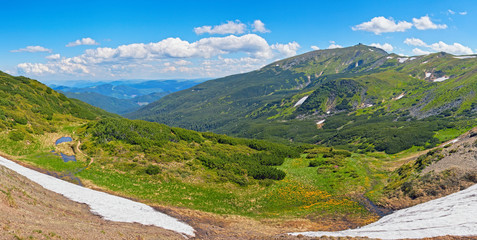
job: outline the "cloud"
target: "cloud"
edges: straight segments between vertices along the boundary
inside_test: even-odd
[[[312,45],[310,48],[314,50],[320,50],[320,48],[318,46]]]
[[[369,22],[365,22],[360,24],[353,27],[352,26],[352,30],[357,31],[359,30],[371,32],[375,33],[376,35],[380,35],[381,33],[394,32],[403,32],[409,29],[413,26],[413,24],[405,21],[400,21],[397,23],[391,18],[388,19],[382,16],[378,17],[376,17],[372,18]]]
[[[25,48],[23,48],[15,50],[11,50],[10,52],[29,52],[33,53],[36,52],[52,52],[52,50],[50,49],[45,48],[41,46],[28,46]]]
[[[287,44],[275,44],[271,45],[271,49],[277,50],[278,52],[282,54],[286,57],[290,57],[296,55],[297,50],[301,47],[300,46],[297,42],[294,41]]]
[[[181,59],[173,62],[175,63],[173,64],[184,66],[184,65],[188,65],[192,64],[192,62],[185,60]]]
[[[467,15],[467,11],[463,11],[465,12],[459,12],[460,15]]]
[[[112,78],[129,78],[141,76],[147,78],[156,77],[162,73],[168,73],[162,77],[175,73],[172,77],[185,77],[176,73],[185,74],[191,77],[202,77],[219,76],[257,69],[276,57],[289,56],[295,55],[300,46],[297,42],[269,44],[265,39],[255,34],[248,34],[240,36],[231,35],[223,37],[213,37],[203,38],[194,42],[190,42],[177,38],[168,38],[157,42],[147,43],[136,43],[118,46],[114,48],[106,47],[99,47],[92,49],[86,49],[83,54],[68,58],[55,54],[47,57],[48,63],[22,63],[17,65],[17,72],[24,74],[30,74],[40,76],[53,75],[59,78],[60,74],[67,77],[60,77],[64,79],[81,76],[97,76],[105,79]],[[217,65],[205,68],[204,62],[211,62]],[[225,58],[229,54],[234,54],[234,58]],[[234,66],[234,64],[246,64],[242,66]],[[233,60],[239,56],[241,60]],[[210,68],[220,68],[215,70]]]
[[[267,29],[266,30],[265,24],[260,20],[255,20],[253,24],[252,23],[253,31],[254,32],[267,33],[271,31]]]
[[[417,48],[415,48],[412,50],[413,54],[418,55],[427,55],[433,52],[428,51],[424,51],[424,50]]]
[[[451,45],[445,43],[441,41],[437,42],[439,43],[434,43],[429,46],[432,50],[441,52],[440,51],[449,53],[457,55],[473,54],[473,52],[471,48],[464,46],[463,45],[458,43],[454,43]]]
[[[404,43],[408,45],[415,46],[427,46],[427,44],[420,39],[414,38],[408,38],[406,39],[405,39]]]
[[[88,49],[82,57],[84,59],[95,62],[106,62],[121,59],[152,59],[175,58],[209,58],[220,55],[234,53],[243,52],[257,58],[271,58],[273,54],[266,40],[259,36],[254,34],[248,34],[240,36],[231,35],[224,37],[216,37],[204,38],[192,43],[178,38],[168,38],[158,42],[146,44],[142,43],[138,43],[118,46],[117,48],[106,48]]]
[[[413,18],[413,22],[415,27],[419,30],[436,29],[446,29],[448,25],[444,24],[436,24],[431,21],[429,17],[429,16],[426,15],[418,19],[419,18]]]
[[[21,73],[19,74],[26,73],[40,74],[49,73],[55,73],[55,71],[54,71],[47,66],[49,65],[38,63],[21,63],[17,65],[18,69],[23,70],[18,72]]]
[[[459,43],[448,44],[442,41],[440,41],[436,43],[431,44],[427,44],[423,41],[419,39],[415,38],[407,38],[404,42],[405,44],[415,46],[419,46],[427,48],[429,51],[422,50],[418,48],[415,48],[412,52],[416,54],[421,53],[428,54],[432,49],[432,52],[445,52],[456,55],[460,55],[473,54],[473,53],[472,49]]]
[[[98,45],[100,44],[93,39],[88,37],[89,38],[85,38],[79,39],[73,42],[71,42],[66,45],[66,47],[71,47],[83,45]]]
[[[242,23],[238,20],[234,21],[226,21],[228,22],[220,25],[213,26],[206,26],[198,27],[194,28],[195,34],[200,35],[205,33],[212,34],[240,34],[244,33],[247,27],[246,25]]]
[[[392,50],[394,49],[392,45],[388,43],[381,44],[377,43],[373,43],[369,45],[372,46],[373,46],[384,50],[388,52],[394,51]]]
[[[335,43],[337,42],[333,41],[330,41],[330,44],[328,48],[329,49],[343,48],[344,47]]]
[[[60,59],[60,54],[53,54],[48,56],[47,56],[44,58],[51,60],[56,60]]]
[[[448,9],[448,13],[452,15],[456,14],[454,13],[456,12],[450,9]]]
[[[357,31],[359,30],[364,31],[372,32],[379,36],[381,33],[398,32],[404,32],[414,26],[417,30],[440,29],[446,29],[448,25],[444,24],[436,24],[432,22],[428,15],[417,18],[413,18],[412,22],[402,21],[397,22],[391,18],[386,18],[382,16],[372,18],[371,20],[352,27],[352,30]],[[452,10],[448,10],[448,13],[455,14]]]

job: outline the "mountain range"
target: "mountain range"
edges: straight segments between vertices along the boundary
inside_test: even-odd
[[[362,149],[372,149],[394,153],[416,146],[428,147],[433,146],[439,142],[434,133],[450,128],[463,129],[468,128],[468,121],[472,121],[477,112],[475,89],[477,84],[476,77],[477,65],[475,56],[456,56],[442,52],[423,56],[407,57],[387,53],[381,49],[360,44],[352,47],[314,51],[272,63],[258,70],[208,81],[188,89],[171,94],[132,113],[125,115],[130,118],[154,121],[200,131],[210,131],[242,137],[265,139],[282,142],[301,142],[334,146],[341,146],[351,150]]]
[[[92,105],[103,109],[111,113],[122,114],[133,112],[137,110],[141,107],[157,100],[170,93],[189,88],[203,81],[201,78],[196,80],[138,80],[106,82],[92,82],[82,83],[70,82],[68,86],[52,84],[50,87],[66,95],[67,97],[81,100]]]

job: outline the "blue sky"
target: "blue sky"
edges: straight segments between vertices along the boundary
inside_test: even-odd
[[[276,60],[318,49],[352,46],[361,43],[381,47],[387,51],[405,55],[418,55],[441,51],[457,54],[476,54],[477,50],[475,24],[477,20],[477,6],[474,1],[299,1],[143,1],[130,1],[12,1],[2,1],[2,13],[0,19],[0,70],[15,75],[23,75],[46,82],[64,80],[168,79],[187,78],[214,78],[257,69]]]

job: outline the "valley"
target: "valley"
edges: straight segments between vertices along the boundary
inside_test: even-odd
[[[477,165],[474,158],[476,136],[472,87],[474,82],[463,66],[473,58],[460,59],[442,53],[405,60],[364,45],[349,48],[312,52],[312,57],[338,59],[359,68],[351,70],[341,63],[331,71],[326,67],[316,72],[316,78],[289,83],[288,89],[271,90],[266,86],[254,86],[259,91],[243,90],[247,95],[231,95],[238,98],[216,96],[219,100],[198,107],[201,98],[209,103],[209,97],[201,93],[218,82],[220,88],[247,86],[244,82],[230,84],[227,79],[243,79],[240,75],[210,81],[170,95],[139,110],[158,113],[151,108],[175,96],[184,101],[172,109],[188,114],[200,124],[204,120],[194,113],[207,113],[213,127],[217,120],[227,124],[207,133],[141,120],[130,120],[67,97],[34,80],[2,74],[0,78],[2,126],[0,152],[5,156],[31,168],[69,182],[143,203],[182,221],[194,228],[199,239],[242,238],[293,238],[285,233],[307,231],[334,231],[360,227],[374,222],[387,213],[442,197],[468,188],[476,182]],[[428,81],[407,75],[415,66],[400,65],[412,61],[443,62],[447,67],[451,58],[462,62],[451,68],[463,70],[445,81]],[[307,71],[318,70],[306,68],[309,55],[279,61],[275,65],[247,74],[273,76],[273,81],[286,80],[293,76],[291,66],[300,66]],[[12,236],[19,233],[37,238],[43,236],[36,230],[16,230],[6,232]],[[9,201],[13,187],[2,187],[5,206],[12,208]],[[62,227],[42,227],[43,231],[61,232],[65,236],[74,236]],[[222,104],[238,106],[223,113],[212,115]],[[457,99],[454,91],[438,92],[460,83]],[[231,127],[231,136],[221,134],[223,126]],[[157,235],[175,237],[175,233],[160,230]],[[275,105],[259,105],[272,99]],[[74,156],[74,160],[65,160],[62,155]],[[190,92],[199,99],[187,99]],[[247,115],[242,122],[239,112]],[[277,66],[281,66],[286,70],[279,72]],[[190,111],[186,105],[201,112]],[[112,237],[119,233],[108,232]],[[137,224],[127,227],[133,230]],[[57,142],[66,137],[68,141]],[[16,94],[20,88],[23,94]]]

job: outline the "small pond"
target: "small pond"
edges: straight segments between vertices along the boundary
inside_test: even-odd
[[[55,143],[55,145],[57,145],[61,143],[67,142],[71,142],[72,140],[72,138],[70,137],[62,137],[58,139],[57,139]]]
[[[61,157],[64,162],[68,162],[72,161],[76,162],[76,159],[75,155],[68,155],[61,153],[59,153],[59,154],[54,151],[51,152],[56,155],[61,156]],[[57,145],[61,143],[70,142],[72,141],[72,138],[70,137],[62,137],[58,139],[57,139],[55,143],[55,145]]]

